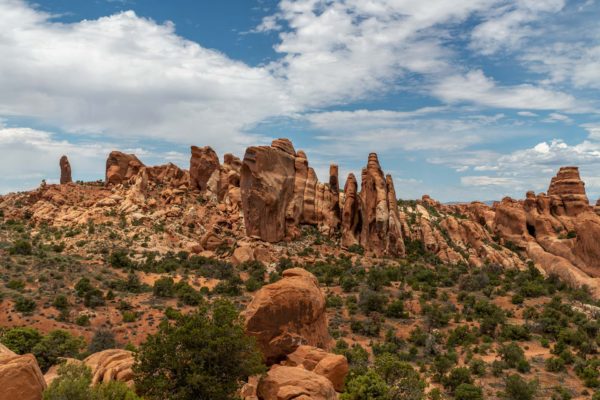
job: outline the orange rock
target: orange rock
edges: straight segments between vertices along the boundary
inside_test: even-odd
[[[63,184],[71,183],[72,181],[71,171],[71,167],[68,159],[66,155],[63,155],[60,159],[59,163],[60,167],[60,183]]]
[[[319,288],[317,279],[312,274],[301,268],[292,268],[283,272],[283,279],[265,286],[259,290],[247,308],[245,314],[245,327],[248,334],[256,337],[260,348],[268,364],[272,364],[282,359],[302,344],[307,344],[325,349],[331,340],[327,327],[325,303],[325,297]]]
[[[298,347],[293,353],[289,354],[286,359],[282,364],[289,366],[299,366],[323,376],[330,380],[334,387],[338,391],[342,391],[344,385],[344,381],[349,369],[348,361],[345,356],[329,353],[316,347],[303,345]]]
[[[218,180],[218,176],[220,168],[219,160],[215,151],[209,146],[201,147],[191,146],[191,153],[189,175],[190,173],[190,189],[197,189],[203,192],[207,190],[209,186],[209,180],[214,176],[212,175],[217,174],[217,178],[213,178]],[[218,191],[218,187],[215,193]]]
[[[114,380],[124,382],[129,386],[133,386],[133,373],[132,368],[135,361],[132,352],[120,349],[110,349],[92,354],[83,361],[92,371],[92,385],[100,383],[106,383]]]
[[[241,189],[242,205],[247,236],[256,237],[268,242],[277,242],[283,240],[286,236],[286,210],[293,197],[294,191],[295,169],[295,157],[292,153],[293,147],[290,142],[283,139],[274,140],[272,147],[265,146],[249,147],[246,151],[242,164],[240,185]]]
[[[41,371],[35,357],[31,354],[21,355],[17,355],[4,346],[0,344],[0,398],[8,400],[10,399],[27,400],[41,400],[43,392],[47,386]]]
[[[260,381],[257,390],[258,398],[262,400],[278,400],[301,399],[324,400],[332,400],[338,397],[331,382],[324,377],[315,373],[302,368],[276,365],[274,365]]]
[[[106,162],[106,184],[119,184],[130,179],[131,177],[135,176],[144,165],[134,154],[126,154],[118,151],[114,151],[110,153]]]

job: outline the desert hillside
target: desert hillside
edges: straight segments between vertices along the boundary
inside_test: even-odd
[[[286,139],[276,139],[271,146],[249,146],[242,158],[227,153],[221,159],[211,147],[191,147],[189,170],[170,164],[149,167],[133,154],[112,151],[106,161],[105,181],[76,182],[67,156],[60,158],[61,184],[41,184],[37,190],[0,196],[0,344],[0,399],[39,399],[65,377],[58,364],[87,365],[92,373],[91,384],[100,387],[111,382],[124,382],[131,395],[149,399],[161,398],[147,382],[158,371],[145,369],[161,336],[196,312],[214,322],[223,298],[241,318],[229,321],[256,350],[258,367],[242,371],[234,381],[234,392],[246,400],[313,399],[599,399],[594,393],[600,385],[598,350],[600,302],[600,206],[591,206],[577,167],[560,167],[545,193],[526,192],[523,199],[504,198],[490,206],[480,202],[445,205],[425,195],[419,200],[401,200],[402,191],[381,168],[377,154],[368,154],[360,177],[351,174],[341,181],[336,163],[331,165],[328,182],[319,182],[306,154]],[[204,385],[178,380],[174,387]],[[214,392],[210,398],[233,398]],[[191,359],[201,356],[189,351]]]

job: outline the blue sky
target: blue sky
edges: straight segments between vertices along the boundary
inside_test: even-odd
[[[400,198],[417,198],[426,193],[442,201],[493,200],[508,195],[522,199],[527,190],[543,191],[560,165],[579,165],[592,201],[600,195],[600,3],[590,0],[430,0],[422,3],[409,0],[238,0],[234,1],[80,0],[0,0],[0,155],[0,193],[34,188],[43,180],[57,182],[59,155],[69,155],[75,180],[103,179],[105,157],[113,148],[136,153],[147,165],[171,161],[187,169],[190,145],[211,145],[221,154],[231,151],[241,156],[248,145],[269,143],[273,137],[290,137],[298,149],[304,149],[321,180],[325,180],[329,162],[339,163],[342,178],[349,172],[359,173],[370,151],[377,152],[385,171],[393,174]]]

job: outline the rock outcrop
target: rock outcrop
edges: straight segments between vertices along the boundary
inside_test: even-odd
[[[291,143],[286,139],[278,139],[270,146],[263,146],[249,147],[246,151],[242,164],[240,185],[241,189],[242,205],[247,234],[252,237],[256,237],[268,242],[277,242],[283,240],[286,236],[286,213],[289,205],[292,201],[294,195],[295,177],[295,152]]]
[[[83,361],[92,371],[92,386],[101,383],[106,383],[114,380],[124,382],[129,386],[133,386],[133,373],[132,368],[135,361],[132,352],[120,349],[110,349],[92,354]]]
[[[345,378],[349,370],[349,366],[346,357],[336,354],[329,353],[316,347],[303,345],[298,347],[293,353],[289,354],[286,359],[282,364],[288,366],[301,367],[309,371],[312,371],[319,375],[326,377],[333,385],[336,391],[340,392],[343,388]]]
[[[167,164],[158,166],[146,167],[149,180],[157,184],[173,188],[184,188],[188,186],[190,181],[190,176],[188,171],[180,168],[171,162]]]
[[[63,184],[72,183],[72,173],[70,164],[68,159],[66,155],[64,155],[60,158],[59,162],[60,170],[60,184]]]
[[[322,234],[333,236],[341,230],[343,248],[359,244],[375,254],[397,256],[405,253],[401,217],[398,209],[395,190],[391,176],[384,176],[375,153],[371,153],[367,167],[363,170],[361,192],[353,174],[348,175],[343,196],[340,194],[338,165],[331,164],[328,183],[319,183],[314,169],[310,167],[305,154],[301,150],[296,153],[291,142],[286,139],[276,139],[271,146],[248,147],[243,162],[241,176],[241,195],[247,235],[266,241],[273,242],[293,239],[299,236],[301,225],[312,225],[317,227]]]
[[[31,354],[21,355],[17,355],[4,346],[0,344],[0,399],[37,400],[42,400],[42,393],[46,388],[46,383],[35,357]]]
[[[584,182],[580,179],[579,171],[577,167],[568,166],[570,167],[561,167],[556,176],[552,178],[548,191],[551,201],[552,213],[558,215],[575,216],[589,209],[589,201],[586,195]]]
[[[310,399],[315,400],[333,400],[338,397],[331,382],[326,378],[311,371],[302,368],[274,365],[260,381],[258,385],[257,392],[258,399],[263,400],[276,400],[301,399],[306,400]]]
[[[209,146],[201,147],[191,146],[191,150],[190,167],[189,171],[190,175],[190,188],[199,190],[203,192],[209,189],[214,193],[218,193],[219,188],[218,188],[220,177],[219,175],[220,167],[219,159],[215,151]]]
[[[325,297],[319,287],[317,279],[310,273],[303,269],[293,268],[283,271],[283,279],[265,286],[258,291],[247,308],[245,314],[245,327],[248,334],[256,337],[259,346],[268,364],[272,364],[281,360],[294,351],[301,345],[305,344],[321,348],[327,348],[331,339],[327,327]]]
[[[109,155],[106,162],[106,172],[105,179],[107,184],[120,184],[130,179],[137,174],[145,165],[133,154],[126,154],[119,151],[112,151]]]
[[[362,169],[361,186],[360,193],[356,193],[357,185],[354,175],[350,174],[347,179],[345,191],[345,199],[342,216],[342,244],[347,247],[358,243],[364,248],[379,256],[386,255],[398,256],[404,254],[404,246],[401,228],[401,224],[396,195],[391,175],[384,176],[376,153],[371,153],[366,167]]]

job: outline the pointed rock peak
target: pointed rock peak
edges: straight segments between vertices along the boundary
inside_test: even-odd
[[[289,139],[285,138],[280,138],[272,141],[271,147],[278,149],[293,156],[296,156],[296,153],[292,143]]]
[[[296,157],[304,159],[307,159],[307,157],[306,153],[302,150],[298,150],[296,154]]]
[[[60,159],[59,163],[61,176],[60,174],[60,183],[63,184],[71,183],[72,181],[71,171],[71,167],[68,159],[66,155],[63,155]]]
[[[337,193],[339,192],[339,170],[338,165],[334,164],[330,164],[330,171],[329,176],[330,174],[329,184],[331,191]]]
[[[367,169],[368,168],[380,168],[380,166],[377,153],[370,153],[368,157]]]

